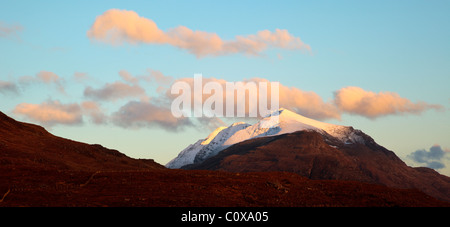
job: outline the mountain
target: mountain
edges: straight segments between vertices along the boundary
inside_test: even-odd
[[[190,145],[180,152],[178,156],[166,164],[166,168],[180,168],[186,165],[199,163],[215,155],[219,152],[233,145],[243,141],[259,137],[280,135],[297,131],[307,130],[311,130],[334,137],[347,144],[360,143],[364,143],[364,136],[366,135],[359,130],[355,130],[351,127],[342,126],[321,122],[302,116],[283,108],[281,108],[261,120],[253,125],[242,122],[235,123],[228,127],[219,127],[206,138],[199,140],[195,143]]]
[[[261,128],[261,121],[229,136],[222,145],[212,152],[210,157],[202,161],[197,162],[181,167],[185,169],[221,170],[235,172],[241,172],[282,171],[293,172],[310,179],[323,180],[338,180],[355,181],[383,185],[396,188],[416,188],[430,195],[443,200],[450,201],[450,178],[440,174],[431,169],[422,167],[414,168],[407,165],[391,151],[377,144],[372,138],[361,131],[351,127],[341,126],[319,122],[299,115],[285,109],[280,110],[263,119],[264,124],[271,123],[272,117],[278,117],[277,124],[267,124],[273,128]]]

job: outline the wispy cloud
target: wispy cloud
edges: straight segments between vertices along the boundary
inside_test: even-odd
[[[17,24],[9,25],[1,21],[0,22],[0,38],[11,38],[16,40],[20,40],[19,32],[23,31],[23,27],[21,25]]]
[[[180,26],[164,31],[158,28],[155,22],[150,19],[139,16],[136,12],[132,11],[115,9],[111,9],[97,17],[87,34],[90,39],[104,42],[115,45],[125,43],[167,44],[186,50],[199,58],[207,56],[215,56],[233,54],[239,53],[253,55],[259,55],[265,50],[269,48],[275,48],[310,51],[310,46],[304,43],[299,37],[295,37],[286,30],[277,28],[274,32],[267,30],[260,31],[255,34],[243,36],[236,36],[234,40],[224,40],[215,33],[200,31],[194,31],[184,26]]]
[[[146,76],[144,76],[148,82],[152,82],[157,84],[160,86],[169,86],[176,80],[172,77],[167,75],[165,75],[161,72],[157,70],[149,69],[147,69],[148,75]]]
[[[83,109],[83,114],[89,116],[91,120],[94,124],[106,124],[108,121],[108,117],[105,113],[105,112],[97,102],[91,101],[85,101],[81,103],[82,111]]]
[[[81,72],[75,72],[73,75],[73,79],[77,82],[82,83],[90,79],[89,75],[87,73]]]
[[[29,84],[32,83],[42,83],[50,85],[54,85],[60,93],[65,94],[66,94],[66,92],[64,86],[64,82],[65,82],[63,78],[52,72],[43,70],[43,71],[38,72],[35,76],[23,76],[19,78],[19,83],[23,85]]]
[[[139,79],[131,75],[128,71],[124,70],[119,71],[119,73],[120,76],[123,80],[132,84],[137,84],[139,83]]]
[[[335,103],[339,109],[347,113],[359,115],[373,119],[379,117],[387,115],[417,114],[418,114],[430,109],[440,110],[444,109],[441,105],[431,104],[424,102],[417,102],[415,103],[406,98],[401,97],[399,94],[392,92],[381,92],[377,93],[369,91],[365,91],[364,89],[357,87],[345,87],[335,92]]]
[[[88,98],[92,98],[98,100],[108,100],[113,101],[126,98],[133,97],[138,97],[146,99],[147,97],[144,89],[138,85],[134,84],[132,85],[119,81],[114,82],[105,84],[102,88],[95,89],[89,86],[84,90],[84,96]]]
[[[141,75],[133,76],[132,74],[125,70],[120,70],[119,73],[120,77],[125,81],[131,84],[138,84],[141,82],[145,82],[159,86],[169,86],[174,82],[174,78],[170,76],[166,75],[159,71],[148,68],[145,74]]]
[[[19,94],[19,90],[18,86],[14,83],[9,81],[4,81],[0,80],[0,93],[5,94]]]
[[[116,81],[112,83],[105,83],[102,87],[98,88],[94,88],[90,86],[87,86],[84,91],[84,97],[100,101],[114,101],[122,99],[135,98],[139,98],[142,100],[148,100],[149,98],[146,93],[145,89],[139,85],[140,78],[135,77],[125,70],[119,71],[119,75],[124,81]]]
[[[188,125],[192,124],[188,118],[175,118],[171,113],[170,107],[160,106],[149,102],[135,101],[130,101],[119,109],[119,110],[113,113],[111,119],[114,124],[121,127],[126,128],[134,128],[151,127],[158,126],[170,131],[176,131]]]

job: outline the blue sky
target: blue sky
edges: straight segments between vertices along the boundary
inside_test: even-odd
[[[206,127],[185,127],[179,130],[167,130],[162,125],[127,128],[110,122],[94,123],[84,111],[75,122],[65,123],[34,118],[17,110],[24,103],[42,107],[44,103],[67,107],[70,103],[81,108],[83,102],[89,101],[101,107],[101,112],[107,119],[130,101],[142,101],[136,96],[115,100],[100,100],[85,96],[86,88],[99,89],[117,81],[125,82],[118,72],[125,71],[135,77],[149,75],[150,69],[175,79],[194,77],[194,73],[201,73],[206,77],[235,81],[256,78],[278,81],[287,87],[315,93],[325,102],[332,102],[337,92],[346,87],[357,87],[367,92],[390,92],[415,104],[423,102],[430,106],[415,112],[399,112],[369,116],[359,110],[341,110],[339,118],[319,119],[327,122],[353,126],[369,134],[380,144],[393,151],[409,164],[419,165],[408,158],[417,150],[427,150],[438,144],[446,154],[440,161],[447,164],[440,172],[449,174],[450,93],[448,89],[450,82],[450,1],[245,1],[43,1],[2,1],[0,15],[0,110],[20,120],[47,125],[51,132],[60,136],[117,149],[131,157],[151,158],[164,165],[187,145],[207,136],[211,130]],[[87,35],[97,18],[112,9],[127,10],[155,23],[164,32],[183,25],[193,31],[201,31],[217,35],[223,40],[235,40],[237,36],[248,37],[264,30],[273,32],[282,28],[309,46],[311,50],[273,47],[265,49],[256,55],[241,53],[211,55],[199,57],[176,45],[148,43],[138,39],[135,43],[125,42],[115,45]],[[157,84],[140,82],[149,98],[156,96]]]

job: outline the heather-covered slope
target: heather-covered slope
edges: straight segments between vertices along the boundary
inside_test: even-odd
[[[235,172],[287,171],[296,173],[311,179],[347,180],[379,184],[397,188],[416,188],[428,194],[450,202],[450,178],[428,168],[413,168],[408,166],[392,152],[377,144],[369,137],[365,135],[361,137],[366,143],[347,143],[325,134],[312,130],[305,130],[292,133],[269,137],[263,137],[245,141],[234,145],[222,151],[201,163],[185,166],[184,169],[194,169],[223,170]]]
[[[109,149],[99,145],[91,145],[55,136],[50,133],[40,126],[27,123],[19,122],[0,112],[0,169],[9,169],[24,168],[29,169],[36,168],[66,170],[96,170],[120,169],[163,168],[161,165],[156,163],[152,160],[143,160],[133,159],[115,150]]]

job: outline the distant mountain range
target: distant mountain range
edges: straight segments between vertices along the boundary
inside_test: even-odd
[[[174,159],[165,166],[169,168],[220,170],[236,172],[243,172],[282,171],[293,172],[310,179],[332,180],[346,180],[386,185],[390,187],[401,188],[415,188],[442,200],[450,201],[450,178],[428,168],[421,167],[415,168],[408,166],[392,152],[376,143],[371,137],[359,130],[349,127],[325,123],[304,117],[286,109],[280,109],[253,125],[242,123],[234,124],[226,128],[220,128],[211,133],[207,138],[187,147]]]

